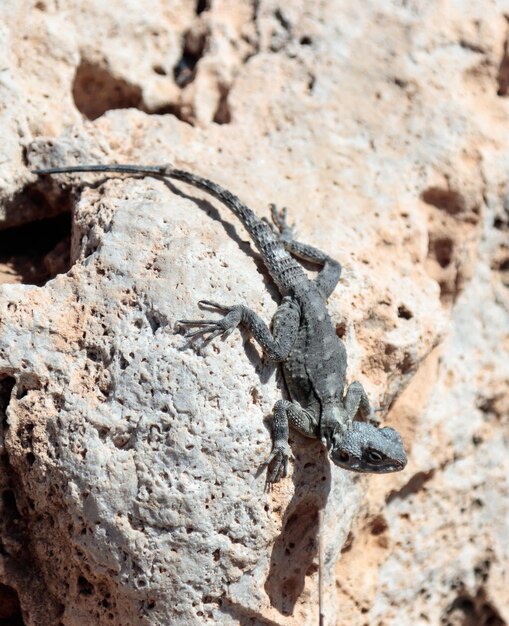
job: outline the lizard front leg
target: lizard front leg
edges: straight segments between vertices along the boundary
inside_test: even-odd
[[[186,331],[186,337],[193,337],[202,334],[208,334],[207,340],[211,340],[220,335],[226,337],[232,333],[234,329],[241,325],[245,327],[259,344],[269,359],[275,362],[281,362],[286,359],[295,341],[300,323],[300,307],[290,296],[286,296],[278,308],[274,316],[272,333],[267,325],[255,312],[243,305],[237,305],[229,306],[206,300],[200,301],[201,304],[226,312],[223,318],[218,320],[179,320],[178,324],[185,326],[197,326],[195,330]]]
[[[301,408],[298,404],[285,400],[280,400],[275,403],[273,411],[274,411],[272,422],[272,434],[273,444],[271,453],[265,462],[266,465],[273,463],[272,469],[269,473],[267,479],[269,483],[274,483],[287,476],[288,459],[292,456],[288,442],[289,424],[304,435],[310,437],[316,437],[317,433],[317,422],[311,414]]]

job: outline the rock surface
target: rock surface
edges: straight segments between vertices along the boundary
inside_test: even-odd
[[[0,165],[0,409],[1,424],[0,619],[30,625],[317,624],[317,511],[325,505],[326,625],[359,626],[509,624],[509,546],[509,274],[509,79],[507,2],[303,2],[151,2],[150,12],[140,3],[71,2],[9,0],[0,7],[0,39],[5,52],[0,71],[0,118],[4,155]],[[279,298],[242,228],[225,209],[193,189],[150,179],[103,179],[93,175],[37,179],[29,170],[35,166],[91,162],[165,163],[169,161],[218,181],[245,200],[260,216],[270,201],[289,206],[301,239],[329,252],[344,265],[343,279],[330,300],[330,310],[349,351],[349,380],[361,379],[375,405],[385,406],[383,421],[402,431],[411,459],[404,473],[381,476],[356,476],[329,465],[319,443],[291,435],[296,459],[289,478],[267,493],[261,463],[271,447],[265,420],[280,393],[278,377],[249,339],[238,333],[197,353],[174,330],[176,319],[194,316],[199,298],[247,303],[268,321]]]

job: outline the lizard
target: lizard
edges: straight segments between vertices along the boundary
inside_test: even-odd
[[[260,218],[234,194],[212,181],[172,165],[150,166],[113,164],[109,165],[85,165],[56,167],[33,170],[34,175],[47,175],[85,172],[122,173],[178,180],[203,190],[221,202],[240,220],[262,257],[265,265],[281,296],[281,301],[269,327],[256,312],[242,304],[227,305],[205,299],[198,303],[219,311],[223,316],[217,319],[184,319],[177,322],[184,328],[186,336],[192,338],[201,334],[208,342],[219,336],[228,337],[239,325],[247,329],[260,346],[268,359],[280,364],[289,399],[280,399],[274,404],[272,420],[272,449],[264,464],[268,466],[267,481],[274,484],[287,475],[291,451],[288,441],[290,425],[304,436],[320,439],[327,449],[333,463],[346,470],[365,473],[385,473],[399,471],[405,467],[407,459],[401,435],[391,427],[378,428],[369,421],[359,421],[357,417],[372,418],[374,413],[362,384],[356,380],[346,387],[347,352],[344,344],[336,334],[326,303],[340,279],[342,267],[340,263],[314,247],[294,240],[292,227],[286,222],[286,209],[278,210],[274,204],[270,205],[272,222]],[[317,276],[310,280],[298,260],[308,261],[320,267]]]

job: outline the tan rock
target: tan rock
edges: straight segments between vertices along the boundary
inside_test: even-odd
[[[3,64],[0,68],[0,116],[4,157],[0,163],[0,394],[1,440],[0,617],[16,619],[18,595],[25,624],[317,624],[318,563],[316,542],[318,510],[325,505],[326,625],[509,624],[508,574],[509,488],[507,384],[509,380],[508,212],[507,10],[499,3],[303,3],[152,2],[149,6],[111,2],[11,2],[0,8]],[[262,463],[271,446],[264,422],[280,393],[276,372],[261,361],[257,347],[239,332],[197,354],[173,330],[176,319],[196,315],[199,298],[247,303],[269,321],[279,298],[245,232],[225,208],[184,185],[131,177],[106,181],[95,175],[35,179],[31,167],[90,162],[164,163],[170,161],[211,178],[237,194],[262,216],[269,202],[288,205],[301,239],[326,250],[344,264],[343,278],[330,301],[330,311],[349,352],[348,380],[361,379],[374,405],[384,405],[383,421],[401,430],[411,457],[401,475],[354,476],[328,464],[321,444],[291,435],[296,460],[288,479],[266,493]],[[24,248],[30,223],[40,219],[38,238]],[[72,232],[58,216],[72,210]]]

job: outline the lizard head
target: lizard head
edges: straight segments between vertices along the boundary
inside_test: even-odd
[[[395,429],[389,427],[377,428],[367,422],[353,422],[352,428],[343,436],[335,438],[330,453],[332,461],[337,465],[350,471],[370,473],[388,473],[403,470],[407,462],[407,458],[401,436]]]

